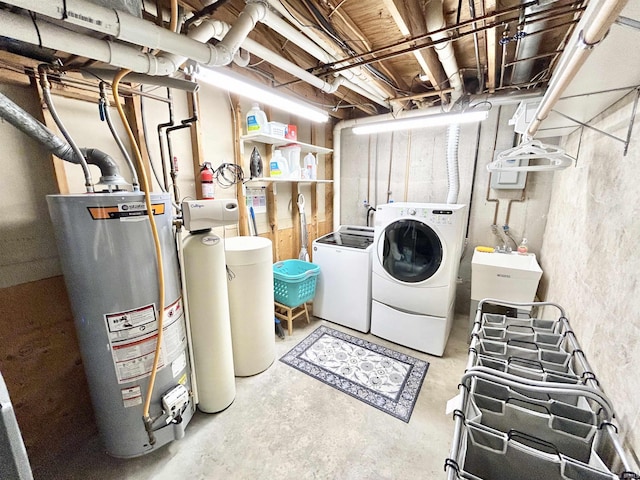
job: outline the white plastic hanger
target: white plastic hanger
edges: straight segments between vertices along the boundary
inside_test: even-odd
[[[529,139],[517,146],[504,151],[498,154],[496,160],[487,165],[487,169],[491,172],[520,171],[550,171],[564,169],[570,166],[574,160],[571,156],[567,155],[564,150],[557,146],[544,144],[538,140],[533,139]],[[548,160],[548,164],[524,165],[520,165],[520,160]]]

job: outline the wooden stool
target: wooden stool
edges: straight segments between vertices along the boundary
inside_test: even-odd
[[[310,319],[307,308],[306,303],[293,307],[287,306],[274,301],[274,311],[275,315],[278,319],[287,321],[288,331],[289,335],[292,335],[292,324],[293,320],[303,315],[305,315],[307,323],[310,324]]]

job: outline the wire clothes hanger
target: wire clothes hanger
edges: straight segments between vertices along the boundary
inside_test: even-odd
[[[487,170],[491,172],[497,172],[520,171],[528,172],[561,170],[570,166],[575,159],[570,156],[562,149],[554,145],[547,145],[535,139],[528,139],[519,145],[501,152],[497,156],[496,160],[487,165]],[[521,165],[521,160],[527,160],[526,164]],[[536,160],[536,164],[530,164],[530,160]],[[540,164],[539,161],[545,161],[549,162]]]

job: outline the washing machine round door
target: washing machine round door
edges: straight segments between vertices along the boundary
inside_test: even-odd
[[[443,260],[443,249],[442,244],[438,236],[432,228],[422,222],[411,219],[403,219],[392,222],[385,228],[381,239],[382,243],[382,249],[378,244],[378,253],[379,259],[385,271],[395,279],[402,282],[415,283],[427,280],[437,272]]]

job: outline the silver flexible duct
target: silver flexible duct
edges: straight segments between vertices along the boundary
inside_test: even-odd
[[[0,117],[42,145],[54,155],[59,158],[70,163],[79,164],[78,156],[68,143],[58,137],[54,133],[7,97],[0,92]],[[108,184],[127,184],[119,174],[118,166],[111,157],[95,149],[80,149],[80,153],[83,159],[87,158],[86,163],[97,165],[102,173],[101,183]]]

